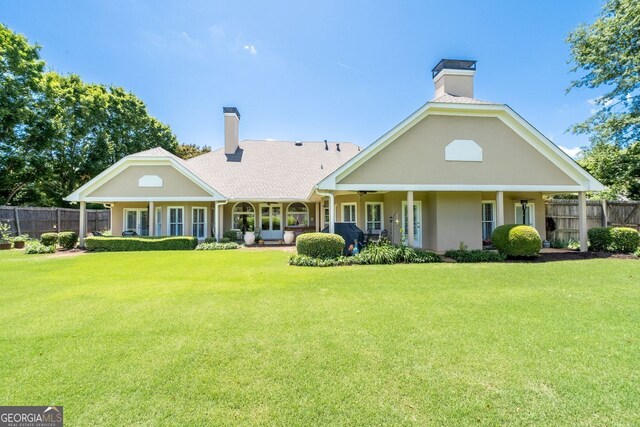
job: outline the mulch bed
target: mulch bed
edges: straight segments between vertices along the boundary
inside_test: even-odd
[[[545,253],[541,253],[537,258],[509,259],[504,262],[513,263],[538,263],[562,261],[582,260],[591,259],[602,259],[606,258],[619,259],[625,259],[640,260],[640,258],[630,254],[622,254],[606,252],[581,252],[578,251],[574,252]]]

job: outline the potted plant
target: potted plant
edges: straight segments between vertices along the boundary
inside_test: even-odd
[[[259,244],[264,244],[264,241],[261,235],[261,234],[260,230],[257,230],[255,239],[258,243]]]
[[[10,228],[9,224],[5,222],[0,222],[0,250],[6,250],[11,249],[12,245],[10,238],[11,235]]]
[[[28,239],[28,235],[24,234],[11,239],[13,240],[13,247],[16,249],[21,249],[25,247],[26,240]]]

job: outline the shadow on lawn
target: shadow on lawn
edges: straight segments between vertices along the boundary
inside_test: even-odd
[[[504,262],[511,263],[541,263],[550,262],[567,261],[610,258],[613,259],[621,259],[640,260],[639,258],[631,254],[625,254],[606,252],[581,252],[577,251],[575,252],[547,253],[541,253],[538,257],[532,258],[514,258],[508,259]]]

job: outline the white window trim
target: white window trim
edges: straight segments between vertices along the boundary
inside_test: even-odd
[[[306,210],[306,224],[301,224],[301,226],[309,226],[310,224],[311,217],[310,212],[310,210],[306,203],[302,202],[295,202],[287,204],[287,208],[285,214],[285,223],[289,222],[288,221],[288,218],[290,214],[290,210],[291,206],[298,204],[300,204],[304,206]],[[300,212],[291,212],[291,214],[300,214]],[[285,224],[286,227],[289,224]]]
[[[162,236],[162,208],[163,207],[159,206],[155,208],[155,217],[153,222],[156,236]]]
[[[497,222],[496,219],[497,213],[496,208],[496,204],[497,206],[496,200],[482,200],[481,205],[481,206],[485,204],[492,204],[493,208],[492,213],[493,211],[492,225],[493,225],[492,229],[495,230]],[[484,209],[482,209],[481,216],[481,226],[483,226],[485,222],[489,222],[490,221],[485,221],[483,217],[484,213]]]
[[[207,226],[208,222],[207,213],[207,207],[203,206],[192,206],[191,209],[191,230],[193,235],[193,229],[194,225],[193,216],[195,210],[203,210],[204,212],[203,221],[204,225],[203,230],[204,235],[202,236],[195,236],[193,237],[198,237],[198,239],[203,239],[207,237]]]
[[[531,224],[531,226],[535,228],[535,202],[531,202],[527,204],[527,208],[530,212]],[[521,203],[517,202],[518,203],[514,203],[514,223],[516,224],[520,224],[519,222],[522,218],[518,218],[517,209],[519,207],[521,207]]]
[[[182,211],[182,222],[180,223],[182,226],[182,234],[178,235],[180,236],[184,236],[185,228],[185,207],[183,206],[168,206],[167,209],[167,221],[166,225],[167,229],[167,236],[173,236],[170,234],[171,230],[171,226],[170,215],[171,209],[181,209]]]
[[[235,224],[234,218],[236,214],[239,215],[244,215],[248,216],[253,215],[254,219],[254,231],[258,230],[258,225],[257,221],[259,218],[259,212],[257,212],[256,208],[253,203],[247,202],[238,202],[234,204],[231,212],[231,226],[232,226],[231,230],[236,231],[241,231],[240,229],[234,228]],[[236,213],[235,210],[237,206],[244,203],[245,203],[251,206],[253,211],[252,212],[248,212]],[[258,207],[259,210],[259,204]]]
[[[368,211],[367,207],[370,205],[379,205],[380,207],[380,213],[381,217],[380,224],[380,231],[384,230],[385,223],[384,216],[384,202],[365,202],[365,232],[368,232],[368,226],[367,228],[369,221],[367,215],[368,215]]]
[[[355,207],[354,211],[355,221],[348,221],[348,223],[352,223],[357,225],[358,213],[358,204],[355,202],[348,202],[346,203],[341,203],[341,220],[343,223],[347,222],[344,218],[344,210],[345,206],[353,206]]]

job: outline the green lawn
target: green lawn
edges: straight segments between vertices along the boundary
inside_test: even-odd
[[[73,257],[26,256],[16,251],[0,252],[0,405],[64,405],[66,425],[208,425],[229,424],[328,425],[636,425],[640,424],[640,261],[615,259],[529,264],[443,264],[318,268],[288,267],[286,253],[275,251],[253,252],[244,251],[87,254]]]

